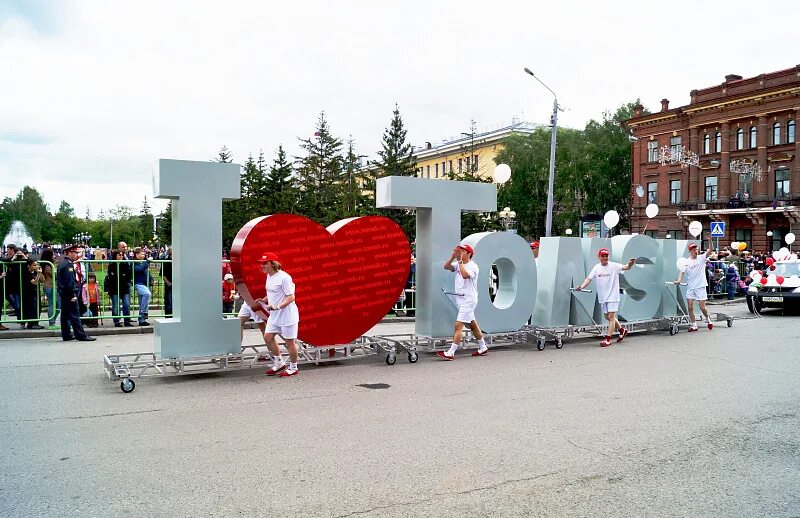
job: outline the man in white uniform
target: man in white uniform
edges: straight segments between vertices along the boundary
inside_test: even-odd
[[[601,248],[598,252],[599,262],[592,269],[589,275],[575,290],[581,291],[594,279],[596,283],[597,297],[608,324],[608,333],[601,342],[600,347],[607,347],[611,345],[611,339],[615,330],[619,328],[619,335],[616,342],[621,342],[629,332],[619,324],[616,317],[620,301],[620,293],[619,276],[622,271],[630,270],[637,260],[632,257],[626,265],[609,261],[609,249]]]
[[[454,355],[461,343],[463,327],[467,324],[478,341],[478,350],[473,352],[471,356],[484,356],[489,352],[474,314],[478,299],[478,283],[479,267],[471,259],[474,253],[473,248],[469,245],[458,245],[453,251],[450,258],[443,264],[445,269],[455,273],[455,282],[456,304],[458,308],[458,314],[455,324],[453,342],[448,352],[441,351],[436,354],[446,361],[454,361]]]
[[[264,339],[268,346],[273,365],[265,374],[272,376],[277,375],[283,377],[293,376],[297,374],[298,349],[295,341],[298,333],[299,319],[299,313],[295,300],[295,286],[290,275],[281,269],[277,254],[266,252],[260,260],[262,270],[267,274],[266,287],[266,297],[256,300],[255,303],[266,303],[266,308],[269,312]],[[289,352],[289,362],[288,367],[282,357],[275,336],[281,334]]]
[[[698,255],[698,246],[695,242],[688,245],[690,256],[684,271],[680,271],[675,284],[680,284],[683,280],[685,275],[687,284],[687,302],[691,325],[688,331],[693,332],[698,330],[694,310],[694,300],[698,301],[702,314],[705,318],[708,330],[712,330],[713,326],[708,316],[708,312],[706,307],[707,293],[707,275],[706,270],[707,256],[711,251],[710,247],[706,252]]]

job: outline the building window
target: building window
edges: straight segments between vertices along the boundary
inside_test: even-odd
[[[449,172],[452,176],[453,170],[453,161],[451,160],[449,160]]]
[[[473,171],[477,172],[478,168],[478,155],[473,155]]]
[[[705,134],[703,140],[703,154],[709,154],[710,152],[710,136],[707,134]]]
[[[471,169],[470,162],[471,164],[470,157],[466,157],[465,162],[465,168],[467,172],[470,172]]]
[[[657,239],[658,237],[658,231],[656,230],[646,230],[644,234],[654,239]]]
[[[681,146],[681,138],[682,137],[679,136],[675,137],[671,137],[670,140],[670,150],[673,156],[675,156],[679,153],[679,149]]]
[[[648,162],[656,162],[658,159],[658,140],[653,140],[648,142]]]
[[[673,239],[684,239],[684,231],[682,230],[672,230],[668,231],[668,233],[671,237]]]
[[[779,122],[775,122],[773,126],[772,133],[772,143],[773,145],[777,145],[781,143],[781,125]]]
[[[775,197],[779,199],[784,199],[789,197],[790,189],[790,178],[789,169],[785,167],[777,168],[775,175]]]
[[[789,120],[787,124],[787,143],[795,143],[795,121],[793,120]]]
[[[735,241],[747,243],[748,247],[752,245],[752,229],[736,229],[734,235],[735,233]]]
[[[710,176],[705,178],[705,202],[712,202],[717,200],[717,176]]]
[[[742,128],[738,128],[736,134],[736,145],[738,150],[744,149],[744,131]]]
[[[772,229],[773,234],[772,237],[771,249],[767,252],[771,252],[775,250],[779,250],[783,245],[784,233],[784,229]]]
[[[426,167],[426,174],[427,178],[430,178],[430,167],[428,164]]]
[[[752,126],[749,131],[750,139],[749,148],[753,149],[757,148],[757,130],[755,126]]]
[[[681,200],[681,180],[670,180],[670,204],[679,204]]]
[[[458,171],[459,175],[462,174],[463,170],[462,169],[462,160],[460,157],[458,160]]]
[[[738,192],[740,196],[740,199],[749,200],[752,193],[752,176],[744,174],[740,174],[738,181]]]
[[[435,165],[434,163],[435,173],[435,178],[438,178],[439,176],[439,165],[437,162]]]
[[[648,204],[653,204],[657,203],[657,182],[647,183],[647,196]]]
[[[716,132],[715,137],[715,150],[716,154],[721,152],[722,142],[722,137],[720,132]]]
[[[446,161],[443,161],[441,165],[442,177],[445,177],[446,175]]]

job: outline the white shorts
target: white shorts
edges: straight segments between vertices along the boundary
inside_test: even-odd
[[[601,310],[604,315],[610,312],[618,312],[619,306],[619,301],[615,301],[611,302],[607,302],[601,303]]]
[[[264,323],[265,321],[259,314],[252,310],[250,306],[244,303],[239,310],[238,317],[242,318],[243,317],[247,317],[252,320],[256,323]]]
[[[459,306],[458,310],[457,322],[470,323],[475,319],[475,311],[476,305],[472,304],[464,304]]]
[[[687,289],[687,299],[702,301],[707,300],[707,294],[706,289],[704,286],[703,288]]]
[[[290,339],[296,339],[298,334],[298,330],[299,324],[294,324],[286,326],[281,326],[277,325],[267,322],[266,333],[273,333],[281,335],[285,340]]]

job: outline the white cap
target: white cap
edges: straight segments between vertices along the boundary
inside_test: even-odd
[[[229,273],[224,276],[224,280],[228,280],[229,279],[233,280],[233,275]]]

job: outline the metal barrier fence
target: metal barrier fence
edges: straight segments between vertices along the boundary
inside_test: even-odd
[[[94,327],[110,320],[121,325],[133,325],[132,320],[144,321],[148,318],[167,318],[172,316],[171,287],[166,285],[164,277],[164,264],[171,264],[172,260],[79,260],[82,269],[83,285],[79,300],[84,326]],[[0,324],[18,323],[25,327],[33,327],[46,320],[52,327],[59,326],[60,313],[56,277],[57,265],[46,261],[37,261],[43,272],[48,267],[51,287],[44,287],[44,281],[32,288],[23,288],[23,284],[28,278],[25,272],[27,266],[25,261],[2,262],[2,280],[3,310],[0,314]],[[144,283],[134,283],[134,275],[137,265],[143,265]],[[220,308],[222,311],[222,291],[220,283]],[[237,316],[235,311],[224,315]],[[148,302],[143,309],[143,299]],[[96,281],[90,284],[90,276]]]

